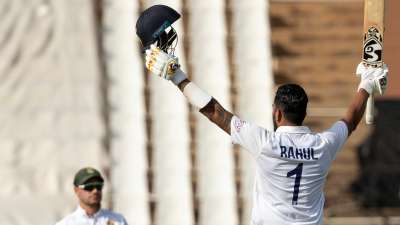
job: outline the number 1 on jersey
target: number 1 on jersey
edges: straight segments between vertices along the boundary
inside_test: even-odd
[[[303,163],[299,163],[296,168],[292,170],[287,173],[287,177],[292,177],[294,174],[295,176],[295,181],[293,195],[292,201],[292,205],[297,205],[299,190],[301,177],[302,175]]]

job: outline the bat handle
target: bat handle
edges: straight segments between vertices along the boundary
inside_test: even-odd
[[[366,109],[366,113],[365,117],[366,123],[367,124],[369,125],[374,123],[374,96],[375,95],[371,94],[368,99],[367,102]]]

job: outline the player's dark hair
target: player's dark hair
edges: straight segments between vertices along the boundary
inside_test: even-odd
[[[279,87],[276,94],[274,101],[275,106],[279,108],[283,111],[285,117],[288,121],[297,125],[301,125],[306,115],[306,111],[308,100],[307,94],[302,87],[296,84],[284,84]]]

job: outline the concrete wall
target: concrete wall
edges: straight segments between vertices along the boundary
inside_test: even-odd
[[[388,64],[390,68],[389,76],[389,86],[385,97],[392,98],[400,98],[400,66],[399,62],[400,56],[400,44],[399,40],[400,34],[400,14],[397,12],[400,8],[400,1],[394,0],[386,0],[385,24],[384,49],[384,61]]]

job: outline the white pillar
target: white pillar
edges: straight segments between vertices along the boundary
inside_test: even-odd
[[[199,217],[199,223],[203,225],[232,225],[237,224],[236,203],[236,197],[234,177],[234,158],[229,136],[223,131],[198,112],[196,112],[196,153],[198,177]],[[187,4],[189,12],[190,56],[193,80],[203,89],[213,96],[226,108],[230,110],[230,96],[229,89],[230,85],[228,65],[228,61],[226,41],[225,5],[223,0],[189,0]]]
[[[151,91],[150,96],[152,127],[153,154],[154,190],[153,194],[155,202],[155,219],[154,223],[157,225],[190,225],[194,223],[191,182],[190,139],[187,102],[182,94],[174,84],[159,77],[149,74],[149,83]],[[183,70],[186,70],[185,61],[183,36],[184,38],[182,17],[173,24],[178,34],[178,44],[175,53],[179,58]],[[182,5],[180,0],[166,0],[162,1],[154,0],[144,1],[144,9],[156,4],[164,4],[176,10],[181,14]]]
[[[149,211],[149,199],[147,185],[147,173],[148,167],[146,153],[146,137],[144,91],[144,83],[143,64],[135,31],[135,22],[138,16],[138,1],[126,0],[104,0],[103,22],[104,26],[102,35],[105,54],[106,68],[106,72],[110,82],[108,84],[110,112],[110,119],[112,136],[111,143],[111,153],[113,161],[111,169],[112,189],[112,197],[114,210],[123,214],[130,224],[143,225],[147,225],[151,224]]]
[[[235,69],[234,74],[236,77],[238,95],[237,102],[237,113],[242,119],[251,121],[259,125],[271,130],[273,129],[272,121],[273,79],[271,58],[270,35],[270,29],[268,7],[268,1],[262,0],[243,1],[241,0],[231,0],[232,14],[232,24],[234,52],[233,58]],[[240,195],[244,197],[244,208],[243,223],[246,224],[250,222],[250,218],[252,205],[252,198],[255,167],[255,161],[246,150],[241,149],[240,153],[241,183],[241,191]]]
[[[107,165],[108,158],[102,143],[105,133],[104,121],[102,116],[101,77],[96,39],[96,32],[93,11],[93,1],[69,0],[56,1],[15,0],[11,1],[1,1],[0,6],[2,21],[0,25],[0,100],[1,104],[0,117],[0,199],[0,224],[15,225],[54,224],[63,217],[75,210],[77,202],[73,189],[73,177],[80,168],[88,166],[96,167],[103,172]],[[106,188],[109,184],[107,179]]]

